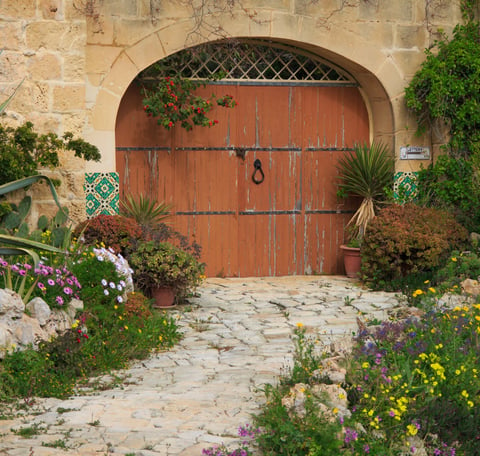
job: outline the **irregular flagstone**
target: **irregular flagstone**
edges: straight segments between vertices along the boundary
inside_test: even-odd
[[[48,455],[96,456],[100,454],[119,455],[134,453],[138,456],[198,456],[205,447],[238,441],[237,428],[251,422],[251,415],[257,412],[266,399],[260,390],[266,383],[276,384],[282,371],[293,363],[294,346],[291,338],[298,322],[307,328],[307,334],[320,340],[319,348],[330,347],[340,351],[349,346],[350,336],[358,330],[357,318],[365,321],[399,311],[405,304],[402,298],[392,293],[370,292],[358,287],[353,280],[342,277],[313,277],[305,277],[208,279],[188,306],[179,306],[171,312],[177,315],[184,337],[173,349],[155,354],[151,358],[139,362],[118,374],[125,377],[124,384],[114,389],[81,394],[66,400],[38,399],[38,414],[24,412],[13,420],[0,420],[0,454],[5,456]],[[29,439],[23,439],[10,430],[34,425],[46,428],[43,432]],[[41,446],[63,438],[67,447],[61,449]],[[109,375],[102,379],[108,383]]]

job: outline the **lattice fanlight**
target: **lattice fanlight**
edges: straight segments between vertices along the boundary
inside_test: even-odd
[[[228,42],[212,43],[190,48],[170,56],[158,62],[140,74],[141,79],[178,74],[186,78],[201,79],[213,79],[221,77],[222,83],[226,81],[289,82],[316,83],[342,85],[357,85],[354,79],[346,72],[326,60],[297,48],[290,47],[285,45],[261,42],[240,42],[233,40]]]

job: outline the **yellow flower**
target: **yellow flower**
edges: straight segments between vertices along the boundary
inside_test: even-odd
[[[473,402],[469,400],[468,402],[467,400],[467,404],[470,408],[474,406],[474,403]]]
[[[338,414],[339,410],[339,409],[335,407],[332,411],[334,414]]]
[[[455,257],[453,257],[452,256],[451,261],[456,262],[457,260],[457,258]]]
[[[414,296],[412,297],[416,297],[424,293],[423,292],[421,289],[418,289],[414,291],[412,295]]]
[[[429,289],[430,292],[435,293],[436,292],[435,288],[431,287]]]
[[[299,328],[302,328],[304,326],[303,323],[299,322],[295,325]]]
[[[128,326],[126,324],[124,327],[125,330],[128,330]]]
[[[410,435],[417,435],[418,430],[417,427],[412,424],[408,424],[410,425],[407,425],[407,434]]]
[[[364,362],[362,365],[362,368],[366,369],[370,367],[369,363],[368,362]]]
[[[428,279],[423,282],[426,284],[428,284],[430,281]]]
[[[461,394],[464,398],[468,398],[469,396],[468,392],[465,390],[464,389],[461,393]]]

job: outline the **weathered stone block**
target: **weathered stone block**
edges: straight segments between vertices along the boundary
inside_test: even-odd
[[[74,54],[64,56],[63,73],[64,78],[65,82],[84,82],[85,78],[85,70],[86,62],[85,55],[81,54],[81,55]]]
[[[359,7],[359,18],[363,20],[374,20],[378,22],[389,21],[412,21],[414,18],[414,0],[403,0],[400,2],[385,2],[381,1],[377,2],[360,2]]]
[[[87,47],[86,52],[85,70],[88,74],[93,73],[101,73],[105,72],[105,69],[111,67],[122,51],[121,47],[113,46],[108,46],[110,47],[95,45],[91,45]]]
[[[36,0],[3,0],[0,4],[0,16],[7,18],[22,18],[20,19],[34,18],[36,14]]]
[[[85,105],[85,86],[82,84],[73,84],[69,85],[57,86],[53,88],[53,110],[63,112],[67,112],[84,109]]]
[[[30,58],[27,63],[28,72],[32,81],[57,80],[61,78],[61,63],[59,54],[47,53],[38,53]]]
[[[129,46],[137,42],[155,31],[155,27],[153,25],[151,20],[145,19],[120,19],[115,22],[114,33],[114,43],[118,46]]]
[[[414,48],[418,50],[422,50],[428,46],[427,37],[427,32],[424,26],[409,25],[409,26],[398,25],[395,29],[395,40],[394,44],[396,48]]]
[[[4,22],[0,24],[0,40],[2,44],[2,48],[6,50],[18,50],[23,42],[22,33],[22,28],[20,23],[16,22]]]
[[[63,2],[60,0],[40,0],[39,6],[41,11],[43,19],[58,20],[64,20],[64,15]]]

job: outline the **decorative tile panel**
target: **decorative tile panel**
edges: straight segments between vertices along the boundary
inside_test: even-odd
[[[119,174],[116,172],[112,172],[108,173],[86,173],[84,188],[86,196],[86,208],[87,218],[91,218],[101,214],[115,215],[119,213]]]
[[[394,196],[396,199],[400,198],[411,198],[416,196],[417,190],[416,180],[418,172],[396,172],[394,179]]]

